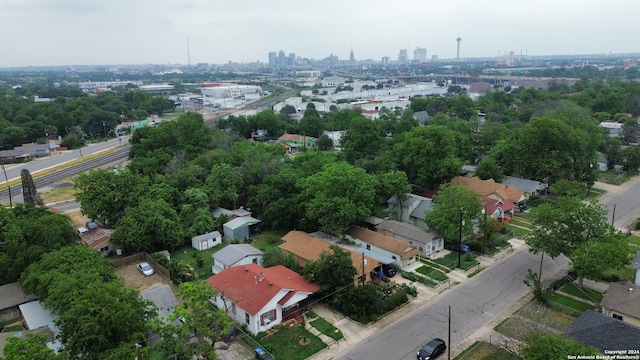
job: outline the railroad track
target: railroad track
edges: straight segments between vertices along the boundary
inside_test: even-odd
[[[80,173],[124,160],[129,157],[130,146],[123,146],[110,153],[89,160],[40,176],[34,175],[34,183],[37,189],[38,188],[49,186],[62,179],[72,177]],[[14,197],[22,194],[22,190],[21,183],[11,187],[11,196]],[[9,193],[8,189],[0,190],[0,199],[8,203]]]

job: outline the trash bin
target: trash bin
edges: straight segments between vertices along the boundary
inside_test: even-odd
[[[116,255],[121,256],[123,252],[122,249],[116,249]]]

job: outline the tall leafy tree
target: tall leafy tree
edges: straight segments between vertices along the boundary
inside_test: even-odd
[[[27,334],[24,339],[14,336],[8,337],[3,350],[3,360],[61,360],[65,359],[64,354],[56,354],[56,352],[46,346],[47,336],[41,333],[34,333],[32,334]]]
[[[575,340],[567,338],[554,334],[548,334],[544,335],[537,333],[532,336],[532,340],[524,345],[521,350],[521,355],[524,360],[535,360],[558,359],[569,359],[571,356],[584,355],[585,357],[590,356],[602,355],[597,348],[585,346]]]
[[[298,186],[302,188],[302,198],[306,200],[306,217],[318,221],[321,227],[342,234],[352,224],[358,223],[371,214],[371,210],[375,204],[375,191],[377,183],[377,179],[360,168],[356,168],[344,162],[326,164],[322,171],[299,181]]]
[[[449,242],[457,242],[460,236],[467,236],[473,234],[474,228],[473,221],[477,219],[482,209],[482,201],[473,190],[468,189],[462,185],[450,183],[442,187],[434,199],[431,210],[425,212],[425,222],[430,229],[438,231],[443,238]],[[460,221],[463,221],[462,232],[460,235]]]
[[[350,253],[336,245],[332,245],[329,252],[324,252],[320,255],[320,259],[311,267],[314,271],[307,271],[305,276],[308,280],[316,283],[321,286],[323,292],[328,293],[332,293],[339,289],[353,284],[354,276],[358,275],[358,271],[354,265]]]
[[[427,188],[432,189],[450,180],[461,172],[462,163],[457,156],[458,152],[455,133],[444,126],[434,125],[426,127],[417,127],[406,133],[402,142],[396,144],[394,151],[399,168],[406,173],[410,181]]]
[[[607,222],[607,210],[601,205],[592,201],[584,202],[577,197],[565,196],[560,198],[554,203],[546,203],[531,209],[531,218],[534,228],[530,235],[526,240],[532,252],[538,253],[543,251],[553,258],[563,254],[568,257],[581,280],[585,277],[595,280],[601,280],[605,271],[609,269],[619,269],[629,263],[631,251],[624,235]]]
[[[212,206],[231,206],[235,209],[240,192],[243,186],[242,174],[232,167],[230,164],[223,163],[221,164],[216,164],[212,167],[211,171],[206,180],[206,191],[208,192]]]
[[[43,205],[43,201],[38,193],[32,177],[28,169],[21,169],[21,176],[23,200],[26,203],[39,205]]]

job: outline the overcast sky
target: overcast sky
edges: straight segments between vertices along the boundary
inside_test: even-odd
[[[0,67],[25,66],[99,64],[188,63],[187,42],[189,38],[191,63],[268,62],[268,52],[283,50],[305,58],[322,59],[332,54],[347,60],[352,48],[357,60],[370,59],[378,60],[385,55],[396,61],[400,49],[409,49],[409,58],[413,58],[413,50],[418,47],[427,48],[427,56],[437,55],[442,59],[456,57],[456,37],[462,37],[460,57],[479,57],[503,55],[509,51],[531,55],[614,53],[640,53],[640,0],[545,0],[529,1],[515,0],[404,0],[321,0],[317,1],[265,0],[0,0]]]

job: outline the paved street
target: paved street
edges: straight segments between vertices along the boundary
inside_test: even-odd
[[[601,196],[598,200],[609,210],[608,219],[613,219],[615,227],[622,230],[627,230],[640,215],[640,176],[637,176],[619,186],[597,182],[593,186],[607,191],[607,193]],[[613,212],[615,205],[615,219]]]
[[[527,269],[538,270],[540,257],[530,254],[521,241],[516,240],[517,248],[513,253],[497,261],[489,268],[425,302],[424,304],[410,311],[397,320],[394,316],[360,328],[356,340],[347,338],[343,345],[337,345],[318,354],[312,359],[414,359],[417,349],[430,338],[439,337],[447,341],[448,333],[448,306],[451,306],[451,333],[452,357],[471,344],[465,340],[480,330],[486,330],[486,324],[505,314],[516,303],[528,294],[529,290],[523,282]],[[564,257],[553,260],[545,258],[543,278],[553,277],[567,268],[567,261]],[[359,326],[351,322],[343,322],[344,326],[353,327],[345,332],[356,333],[353,328]],[[402,308],[399,312],[407,311]]]

